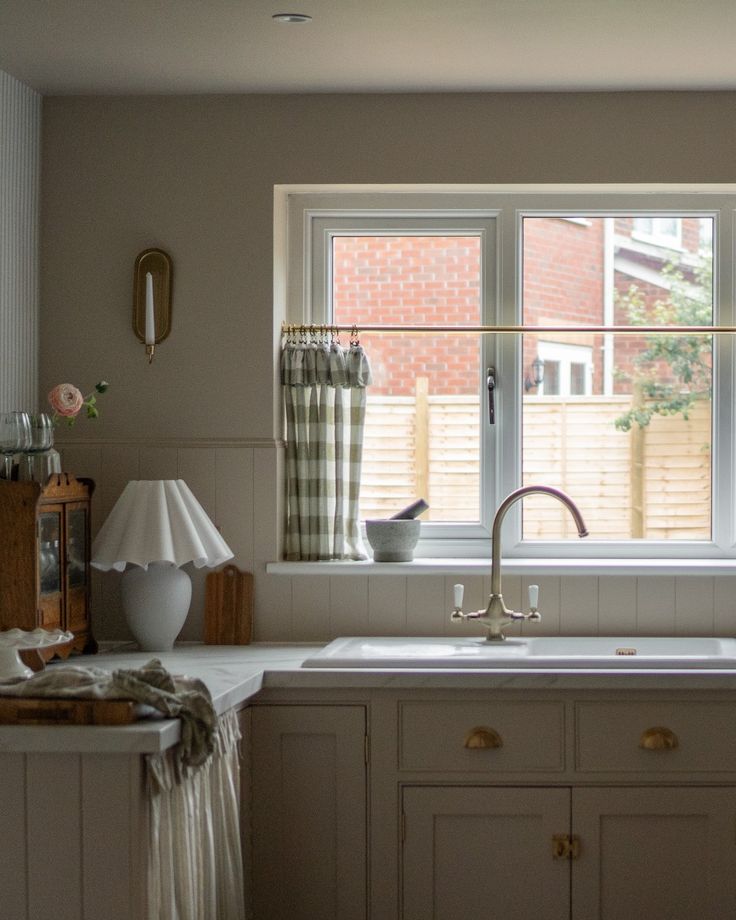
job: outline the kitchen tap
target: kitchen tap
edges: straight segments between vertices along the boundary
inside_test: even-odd
[[[479,621],[488,631],[487,641],[503,641],[505,637],[502,631],[504,627],[517,620],[541,620],[541,615],[537,609],[538,597],[538,587],[532,584],[529,589],[530,609],[528,613],[516,612],[506,607],[501,590],[501,529],[506,513],[515,502],[530,494],[543,494],[552,496],[562,502],[569,510],[574,520],[580,537],[588,536],[588,532],[581,513],[571,498],[563,491],[550,486],[530,485],[519,488],[508,495],[498,507],[492,525],[491,592],[486,609],[467,613],[462,612],[463,585],[455,585],[454,600],[454,608],[450,618],[455,621],[468,619]]]

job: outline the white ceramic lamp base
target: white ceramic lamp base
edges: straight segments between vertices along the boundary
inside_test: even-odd
[[[122,580],[122,601],[127,623],[140,648],[145,651],[170,651],[185,622],[191,600],[192,589],[191,580],[187,572],[169,563],[150,563],[147,570],[139,567],[128,567],[124,573]]]

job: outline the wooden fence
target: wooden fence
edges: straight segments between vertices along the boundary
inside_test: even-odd
[[[613,423],[632,403],[628,396],[525,397],[523,409],[523,482],[558,486],[570,494],[580,506],[593,539],[708,539],[710,535],[710,404],[700,403],[687,421],[680,416],[655,416],[648,427],[621,433]],[[414,397],[369,397],[361,494],[361,517],[387,517],[419,495],[427,499],[431,510],[422,519],[436,521],[477,521],[479,502],[479,401],[477,396],[430,396],[421,382]],[[574,523],[559,503],[531,495],[524,503],[524,534],[527,539],[562,539],[575,536]]]

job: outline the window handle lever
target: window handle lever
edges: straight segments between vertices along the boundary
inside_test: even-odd
[[[495,400],[496,378],[496,372],[495,367],[488,367],[487,372],[488,407],[489,411],[489,424],[494,425],[495,423]]]

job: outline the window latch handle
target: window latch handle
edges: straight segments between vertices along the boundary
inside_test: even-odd
[[[489,408],[489,424],[494,425],[495,423],[495,400],[496,378],[496,372],[495,367],[490,366],[487,370],[488,410]]]

